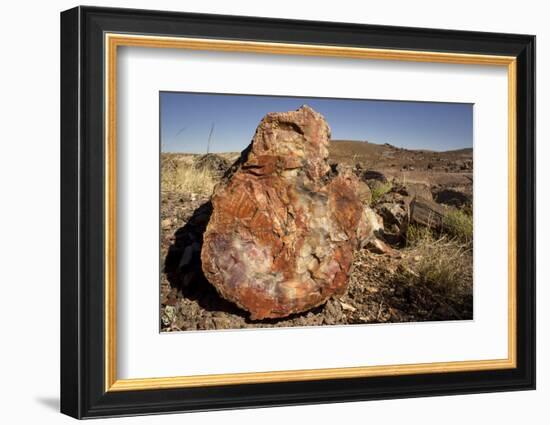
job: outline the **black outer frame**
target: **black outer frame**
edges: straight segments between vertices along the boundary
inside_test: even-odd
[[[535,389],[535,36],[472,32],[229,16],[108,8],[78,7],[61,13],[61,412],[77,418],[83,418],[284,405],[288,405]],[[195,388],[115,392],[104,392],[104,174],[104,50],[103,37],[105,32],[112,32],[360,47],[516,56],[517,62],[517,369],[341,379],[297,382],[250,384]]]

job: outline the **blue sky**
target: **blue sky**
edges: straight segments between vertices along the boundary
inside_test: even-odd
[[[260,121],[266,113],[294,110],[306,103],[323,115],[331,127],[333,139],[368,141],[375,143],[389,143],[396,146],[411,149],[426,149],[440,151],[473,147],[473,104],[421,102],[292,97],[166,92],[160,92],[161,148],[163,152],[205,153],[211,127],[214,122],[214,129],[211,140],[210,152],[239,152],[249,144]]]

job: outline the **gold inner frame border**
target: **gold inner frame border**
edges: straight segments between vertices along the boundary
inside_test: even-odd
[[[442,373],[506,369],[515,368],[517,364],[516,275],[517,232],[516,225],[516,146],[517,142],[516,119],[516,57],[504,56],[406,50],[380,49],[318,45],[171,37],[106,33],[104,37],[105,55],[105,117],[104,141],[105,147],[105,272],[104,276],[105,302],[105,366],[104,373],[105,391],[127,391],[280,382],[404,375],[427,373]],[[116,250],[116,189],[117,83],[117,52],[119,46],[239,52],[290,55],[317,56],[400,61],[502,66],[507,67],[508,79],[508,354],[507,359],[481,360],[334,368],[181,376],[122,379],[117,378],[116,270],[117,261]]]

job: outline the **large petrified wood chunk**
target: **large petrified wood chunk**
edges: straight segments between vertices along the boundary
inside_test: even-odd
[[[296,111],[267,114],[260,123],[251,144],[243,153],[240,160],[216,187],[212,198],[213,212],[205,234],[201,257],[204,274],[223,297],[250,312],[252,319],[277,318],[310,309],[323,303],[332,295],[343,293],[346,288],[354,250],[368,241],[375,226],[373,213],[363,206],[357,194],[358,180],[350,170],[331,171],[327,161],[330,130],[323,117],[308,106],[303,106]]]
[[[436,230],[440,230],[443,228],[445,213],[446,211],[444,207],[431,200],[420,198],[415,198],[411,204],[410,223],[431,228]]]

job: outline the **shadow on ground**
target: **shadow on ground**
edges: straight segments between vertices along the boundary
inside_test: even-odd
[[[208,201],[197,208],[184,226],[179,228],[174,235],[174,242],[169,248],[164,264],[164,271],[171,287],[177,289],[179,295],[190,300],[197,302],[201,308],[210,312],[221,312],[239,316],[247,323],[275,324],[283,320],[289,320],[303,316],[309,312],[295,314],[282,319],[275,319],[251,320],[249,313],[241,309],[234,304],[222,298],[206,278],[203,273],[200,255],[202,250],[203,236],[212,213],[212,203]],[[316,314],[322,311],[323,305],[308,311]]]

